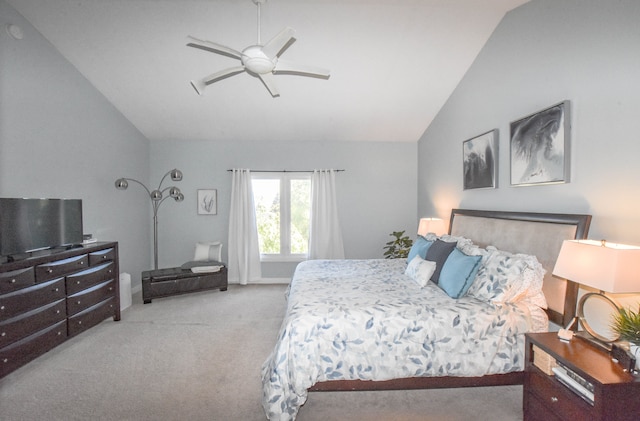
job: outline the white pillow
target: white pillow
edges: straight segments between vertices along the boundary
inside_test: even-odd
[[[194,261],[220,261],[220,252],[222,245],[218,242],[211,243],[196,243]]]
[[[422,259],[419,255],[416,255],[408,265],[406,271],[405,269],[405,274],[411,277],[416,283],[422,287],[426,286],[431,277],[435,271],[436,267],[436,262],[426,260]]]

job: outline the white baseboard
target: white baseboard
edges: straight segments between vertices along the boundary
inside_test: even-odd
[[[289,284],[291,280],[290,278],[262,278],[248,282],[249,285],[270,284]],[[239,282],[229,282],[229,284],[239,284]]]

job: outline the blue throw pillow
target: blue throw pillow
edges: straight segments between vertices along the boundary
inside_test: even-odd
[[[448,257],[442,268],[439,279],[438,285],[451,297],[455,299],[463,297],[473,282],[477,272],[481,265],[480,262],[483,256],[470,256],[466,255],[458,249],[456,247]]]
[[[425,259],[427,252],[429,248],[433,243],[433,241],[430,241],[425,238],[419,235],[414,242],[408,254],[407,262],[410,263],[415,256],[419,256],[423,259]]]
[[[448,257],[456,246],[457,242],[446,242],[438,239],[430,246],[425,257],[425,260],[433,261],[436,262],[436,269],[434,273],[431,278],[432,281],[437,284],[439,282],[439,278],[442,268]]]

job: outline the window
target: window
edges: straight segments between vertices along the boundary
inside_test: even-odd
[[[311,182],[310,174],[298,173],[252,173],[252,187],[254,196],[261,260],[298,260],[306,258],[308,250],[310,216]]]

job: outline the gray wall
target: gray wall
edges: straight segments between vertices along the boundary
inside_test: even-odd
[[[640,2],[634,0],[607,2],[596,0],[534,0],[507,14],[435,120],[419,141],[420,162],[418,175],[419,215],[435,212],[445,218],[453,207],[554,212],[590,213],[594,216],[589,237],[624,243],[640,244],[640,166],[637,161],[640,151]],[[509,182],[509,122],[566,99],[572,101],[572,180],[569,184],[511,188]],[[494,128],[500,129],[499,189],[462,191],[462,141]]]
[[[418,200],[418,215],[436,213],[446,219],[452,207],[553,212],[586,213],[593,215],[589,238],[640,245],[640,166],[637,161],[640,149],[640,2],[633,0],[606,2],[597,0],[533,0],[506,15],[442,110],[419,141]],[[509,122],[562,101],[570,99],[572,108],[572,178],[569,184],[523,187],[510,187]],[[462,141],[495,128],[500,129],[499,189],[462,191]],[[638,302],[640,297],[618,297],[626,306]]]
[[[231,168],[246,168],[262,170],[308,170],[318,168],[345,169],[336,176],[340,217],[347,258],[381,258],[384,244],[390,239],[389,235],[392,231],[405,230],[413,236],[417,229],[416,200],[417,147],[416,143],[372,142],[275,143],[214,141],[208,142],[175,141],[171,142],[154,142],[151,146],[151,177],[155,187],[165,172],[176,166],[184,172],[184,180],[176,184],[186,196],[183,203],[164,202],[159,211],[160,266],[178,265],[192,258],[195,242],[200,241],[223,241],[223,260],[227,255],[227,245],[231,175],[227,170]],[[218,214],[214,216],[198,216],[196,206],[196,190],[205,188],[218,189]],[[290,278],[295,264],[263,263],[263,278]]]
[[[115,240],[120,242],[121,271],[126,271],[139,279],[140,270],[150,267],[150,249],[149,200],[141,196],[127,197],[114,188],[114,181],[120,174],[146,181],[149,175],[149,141],[138,131],[46,40],[20,15],[4,1],[0,2],[0,197],[49,197],[78,198],[83,200],[84,232],[93,234],[100,240]],[[23,39],[17,40],[9,36],[5,30],[5,24],[17,24],[24,33]]]

